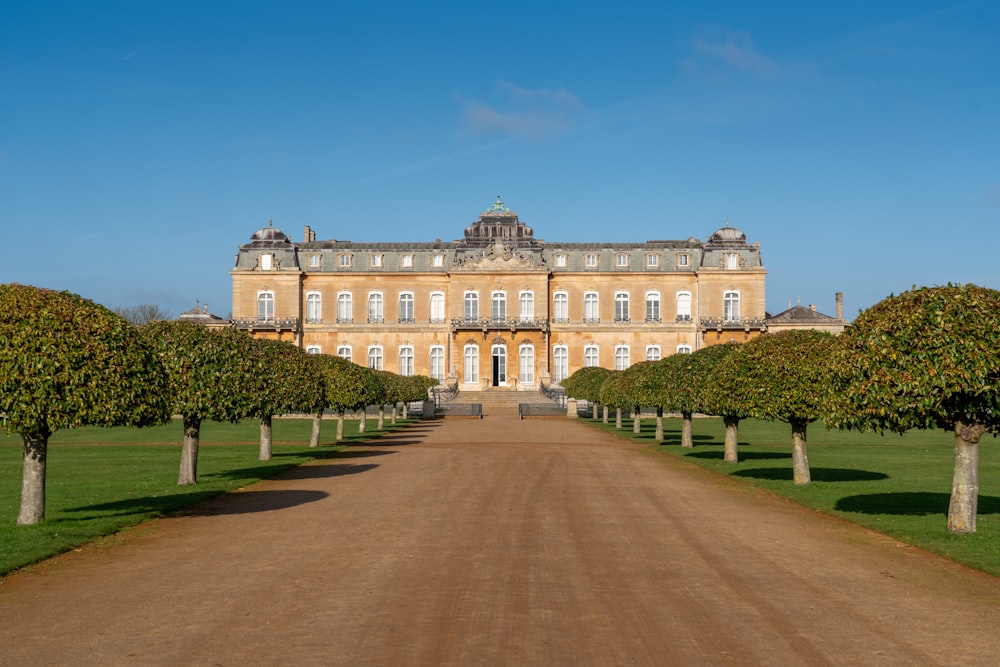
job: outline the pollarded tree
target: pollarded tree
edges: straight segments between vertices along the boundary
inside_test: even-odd
[[[633,424],[633,433],[640,433],[641,429],[640,419],[641,407],[651,407],[656,408],[656,429],[654,437],[658,442],[663,441],[663,414],[666,396],[664,385],[666,379],[663,366],[660,362],[644,361],[633,365],[624,372],[629,394],[635,410],[635,418]]]
[[[830,394],[830,414],[826,417],[831,426],[864,430],[903,432],[909,429],[945,428],[953,433],[955,457],[953,483],[947,521],[948,531],[961,534],[975,532],[978,500],[978,445],[983,434],[1000,432],[1000,292],[972,285],[949,285],[941,287],[923,287],[889,297],[861,313],[841,337],[841,349],[837,354]]]
[[[708,412],[700,400],[700,393],[704,384],[713,382],[713,368],[739,344],[727,343],[702,348],[692,354],[676,354],[656,362],[661,380],[661,387],[663,408],[681,413],[682,418],[681,437],[681,446],[685,448],[693,448],[692,426],[692,417],[695,412]],[[732,420],[732,426],[727,422],[725,444],[725,461],[734,463],[738,461],[736,452],[738,418]]]
[[[411,392],[409,378],[389,371],[381,370],[376,370],[377,374],[385,390],[384,400],[379,404],[378,426],[377,427],[380,431],[384,426],[384,405],[387,404],[391,406],[391,423],[396,424],[397,408],[398,404]]]
[[[407,376],[407,389],[402,399],[403,403],[403,412],[402,416],[404,419],[408,418],[408,402],[425,401],[429,399],[429,390],[434,387],[438,386],[439,382],[431,377],[420,375]]]
[[[22,493],[17,525],[32,525],[44,520],[48,437],[58,430],[87,425],[111,426],[160,424],[170,419],[166,377],[152,351],[128,322],[99,305],[74,294],[16,284],[0,285],[0,421],[6,430],[21,435],[23,450]]]
[[[314,355],[322,365],[324,385],[326,392],[326,405],[338,413],[336,441],[342,441],[344,432],[343,426],[344,413],[348,410],[365,409],[368,405],[379,404],[385,400],[385,388],[375,372],[345,359],[328,355]]]
[[[725,428],[724,445],[724,461],[734,463],[738,462],[738,430],[740,420],[748,416],[742,401],[733,393],[735,389],[744,387],[744,379],[739,374],[737,370],[730,374],[726,369],[739,368],[731,357],[742,356],[744,344],[728,343],[704,347],[690,356],[697,365],[692,367],[691,371],[710,370],[707,374],[701,372],[695,377],[694,400],[695,411],[722,417]]]
[[[168,374],[170,399],[172,412],[182,417],[184,434],[178,481],[179,485],[196,484],[201,421],[235,422],[255,415],[254,388],[258,383],[254,342],[247,334],[234,329],[209,329],[197,323],[186,321],[156,321],[141,328],[142,334],[153,348]]]
[[[593,415],[596,419],[601,386],[605,379],[613,372],[603,367],[582,367],[560,383],[565,390],[566,396],[587,401],[593,405]]]
[[[767,334],[743,344],[740,353],[729,356],[719,367],[732,399],[739,402],[746,416],[760,419],[785,421],[790,425],[792,434],[793,482],[798,485],[809,484],[811,480],[807,447],[807,426],[822,416],[824,408],[824,396],[829,384],[832,359],[838,344],[837,337],[827,332],[812,330],[791,330],[772,334]]]
[[[624,371],[608,371],[607,376],[601,384],[598,400],[600,404],[614,408],[616,416],[615,425],[616,429],[622,429],[622,411],[633,406],[633,400]]]
[[[256,358],[256,381],[253,387],[254,410],[260,421],[260,435],[259,460],[270,460],[272,456],[272,417],[277,414],[296,413],[314,414],[322,410],[325,402],[325,390],[322,377],[303,350],[288,342],[265,339],[254,339]]]

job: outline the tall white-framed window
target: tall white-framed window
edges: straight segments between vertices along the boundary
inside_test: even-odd
[[[463,379],[465,383],[479,383],[479,349],[477,345],[472,344],[468,344],[464,346],[463,355]]]
[[[657,361],[661,359],[661,350],[659,345],[646,345],[646,361]]]
[[[630,348],[626,345],[619,345],[615,347],[615,370],[622,371],[627,370],[630,365]]]
[[[599,350],[597,345],[587,345],[584,349],[584,367],[595,367],[599,366]]]
[[[353,323],[353,314],[352,293],[348,292],[341,292],[338,294],[337,309],[337,323]]]
[[[414,296],[412,292],[404,292],[399,294],[399,323],[414,323]]]
[[[445,378],[445,350],[443,346],[432,346],[430,349],[430,377],[442,383]]]
[[[373,292],[369,294],[368,305],[368,323],[382,323],[384,318],[383,294],[379,292]]]
[[[676,301],[677,315],[676,320],[679,322],[689,322],[692,318],[692,298],[690,292],[683,291],[676,294]]]
[[[682,344],[677,346],[677,354],[692,354],[692,349],[690,345]]]
[[[383,349],[381,345],[373,345],[368,347],[368,367],[372,369],[379,370],[383,370]]]
[[[478,293],[473,291],[468,291],[464,293],[463,302],[463,316],[465,321],[475,321],[479,319],[478,297]]]
[[[645,300],[645,320],[648,322],[661,322],[661,312],[660,293],[657,291],[650,291],[646,293]]]
[[[521,291],[519,297],[519,317],[522,322],[529,322],[534,320],[534,294],[530,291]]]
[[[553,322],[564,323],[569,322],[568,309],[568,294],[565,292],[555,292],[553,295]]]
[[[598,293],[596,292],[586,292],[584,296],[584,323],[595,323],[600,321]]]
[[[630,322],[629,293],[620,291],[615,293],[615,322]]]
[[[727,291],[724,293],[723,306],[723,317],[724,321],[731,322],[739,321],[740,317],[740,294],[736,291]]]
[[[257,317],[258,321],[265,321],[269,322],[274,320],[274,296],[273,292],[267,291],[258,293],[258,312]]]
[[[506,321],[506,293],[502,291],[495,291],[492,295],[492,302],[491,319],[494,321]]]
[[[728,270],[735,270],[739,268],[739,257],[737,253],[725,253],[725,268]]]
[[[530,385],[534,384],[534,346],[529,344],[522,344],[519,349],[519,382],[523,385]]]
[[[305,350],[307,354],[321,354],[321,347],[317,345],[308,345]]]
[[[553,348],[553,382],[557,384],[568,377],[568,347],[564,345],[558,345]]]
[[[404,345],[399,347],[399,368],[398,375],[406,377],[414,375],[414,348],[409,345]]]
[[[352,347],[349,345],[342,345],[337,347],[337,356],[346,360],[351,361],[352,359]]]
[[[443,323],[446,321],[445,312],[445,296],[443,292],[433,292],[430,296],[430,319],[431,323]]]
[[[273,267],[273,255],[268,253],[259,255],[259,264],[261,270],[271,270]]]
[[[322,322],[321,294],[318,292],[307,292],[306,315],[306,320],[310,323],[318,323]]]

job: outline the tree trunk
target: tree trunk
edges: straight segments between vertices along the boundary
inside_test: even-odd
[[[272,415],[262,415],[260,418],[260,433],[259,456],[259,461],[267,461],[271,460],[273,451],[273,438]]]
[[[811,478],[807,452],[807,439],[806,434],[808,422],[804,420],[790,420],[792,433],[793,482],[797,485],[806,485],[811,482]]]
[[[407,401],[402,403],[401,415],[404,420],[408,419],[408,405]],[[395,424],[395,411],[393,417],[393,424]]]
[[[728,463],[738,463],[738,433],[739,417],[731,416],[724,416],[725,433],[724,448],[724,461]]]
[[[664,439],[663,416],[663,412],[664,412],[662,407],[657,407],[656,416],[656,422],[655,439],[657,443],[661,443]]]
[[[616,407],[616,429],[622,429],[622,410],[620,407]]]
[[[309,448],[314,448],[319,447],[322,419],[322,412],[321,412],[313,416],[311,434],[309,444]]]
[[[596,419],[598,416],[598,411],[599,407],[597,403],[595,401],[592,405],[592,418]]]
[[[187,416],[183,416],[184,436],[178,481],[178,485],[197,484],[197,466],[200,437],[200,427],[201,419]]]
[[[378,409],[377,428],[380,431],[384,429],[385,419],[385,405],[380,404]]]
[[[963,534],[976,532],[978,497],[978,475],[979,441],[986,430],[984,426],[979,424],[969,426],[957,421],[954,427],[954,444],[955,458],[952,490],[948,513],[947,530],[952,533]]]
[[[682,412],[681,444],[682,448],[693,448],[692,425],[692,413],[688,412]]]
[[[337,419],[337,424],[335,441],[338,442],[342,441],[344,437],[344,411],[339,409]]]
[[[48,432],[39,432],[22,434],[23,461],[21,502],[17,525],[22,526],[37,524],[45,519],[45,494]]]
[[[359,421],[358,434],[364,434],[366,430],[367,414],[367,405],[361,409],[359,417]]]
[[[641,406],[635,406],[633,413],[633,434],[640,434],[641,430]]]
[[[607,424],[609,420],[609,410],[608,406],[603,406],[603,424]]]

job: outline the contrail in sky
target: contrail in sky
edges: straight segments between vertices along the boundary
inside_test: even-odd
[[[150,44],[144,44],[131,52],[124,57],[122,61],[128,61],[140,52],[146,48]]]

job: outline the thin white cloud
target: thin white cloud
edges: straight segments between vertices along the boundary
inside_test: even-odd
[[[123,61],[128,61],[141,52],[147,48],[151,44],[147,43],[135,49],[122,58]]]
[[[768,55],[758,49],[749,33],[725,28],[714,28],[709,30],[704,30],[690,40],[690,54],[680,62],[680,67],[683,72],[697,78],[715,80],[737,77],[747,77],[760,80],[772,80],[795,76],[808,68],[801,62],[785,61]]]
[[[523,88],[509,82],[500,81],[496,84],[497,96],[489,102],[456,96],[456,101],[463,107],[467,126],[475,133],[499,133],[517,137],[547,137],[566,133],[574,129],[577,117],[585,109],[578,98],[570,92],[561,88],[545,88],[533,89]]]
[[[349,183],[348,186],[353,187],[371,182],[405,175],[421,171],[465,157],[488,151],[514,140],[513,136],[503,139],[455,151],[441,155],[384,170],[361,178]]]

